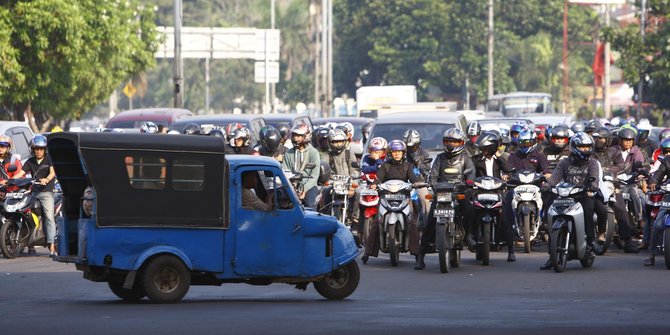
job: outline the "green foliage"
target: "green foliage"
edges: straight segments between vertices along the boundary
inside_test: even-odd
[[[33,114],[39,126],[33,124],[34,128],[45,128],[55,121],[77,118],[83,113],[106,99],[119,83],[154,65],[154,55],[157,45],[153,8],[147,8],[136,1],[88,0],[71,1],[61,0],[37,0],[33,1],[17,1],[8,8],[10,18],[7,22],[11,30],[10,40],[17,53],[18,73],[26,79],[16,81],[0,96],[3,108],[15,116],[28,112]],[[13,79],[2,76],[0,86]]]

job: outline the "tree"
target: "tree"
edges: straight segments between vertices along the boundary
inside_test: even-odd
[[[153,8],[147,8],[135,1],[81,0],[76,2],[60,0],[13,1],[7,10],[12,15],[8,22],[11,29],[11,44],[16,50],[20,73],[25,79],[22,83],[10,86],[1,97],[3,108],[12,119],[26,119],[36,131],[44,131],[57,121],[76,118],[107,98],[117,85],[154,64],[154,54],[158,43],[153,20]],[[7,81],[3,76],[0,82]]]

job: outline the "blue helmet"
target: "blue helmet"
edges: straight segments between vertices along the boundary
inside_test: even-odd
[[[31,140],[30,144],[31,148],[46,148],[47,146],[47,139],[45,136],[41,135],[35,135]]]
[[[589,158],[593,151],[594,147],[594,141],[592,137],[588,134],[584,132],[578,132],[571,138],[570,143],[570,150],[577,158],[585,160]],[[581,148],[585,148],[586,146],[590,148],[586,150],[582,150]]]
[[[662,155],[659,155],[664,157],[670,154],[670,138],[665,138],[667,139],[663,139],[659,146],[661,150],[661,154]],[[659,159],[660,161],[660,156]]]
[[[524,154],[527,154],[531,152],[536,148],[537,144],[537,135],[533,130],[526,128],[519,133],[518,140],[519,151]]]
[[[514,136],[516,132],[516,134],[520,134],[526,127],[525,123],[521,122],[515,122],[510,129],[510,133],[511,139],[513,143],[518,143],[518,136]]]

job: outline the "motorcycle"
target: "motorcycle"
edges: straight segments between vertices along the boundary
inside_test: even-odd
[[[18,179],[9,179],[3,190],[11,189],[5,195],[5,199],[2,205],[1,211],[5,221],[0,230],[0,250],[5,258],[17,258],[26,247],[43,246],[47,246],[42,215],[42,210],[35,198],[38,193],[35,189],[42,186],[39,182],[30,178],[22,178]],[[62,193],[58,184],[56,182],[56,189],[54,195],[54,217],[60,216],[62,205]]]
[[[650,253],[654,253],[654,248],[657,248],[664,256],[665,265],[668,270],[670,270],[670,183],[666,183],[658,186],[658,191],[653,192],[656,194],[660,194],[663,198],[657,203],[659,208],[666,211],[665,217],[663,221],[664,226],[662,238],[654,244],[658,244],[654,246],[650,244]],[[651,225],[654,222],[656,215],[652,218]],[[651,233],[654,234],[653,227]],[[657,210],[655,214],[659,214]]]
[[[584,212],[580,203],[575,200],[575,197],[586,196],[584,188],[563,182],[552,189],[552,192],[558,195],[558,196],[551,205],[547,213],[551,230],[549,245],[550,262],[556,272],[564,272],[568,261],[574,259],[579,259],[582,266],[586,268],[591,267],[595,258],[595,254],[588,249],[586,238]]]
[[[378,191],[369,187],[376,179],[376,174],[363,174],[361,178],[363,182],[361,183],[359,205],[360,209],[359,238],[362,244],[364,244],[369,234],[370,226],[373,224],[378,211],[379,197]]]
[[[377,216],[377,222],[380,226],[379,232],[380,236],[380,249],[384,252],[389,254],[392,266],[397,266],[399,262],[399,253],[409,251],[410,241],[410,223],[418,219],[413,207],[411,197],[411,193],[414,187],[425,187],[426,185],[422,183],[418,183],[414,185],[401,180],[390,180],[383,183],[378,186],[378,191],[380,199],[380,204]],[[418,230],[416,239],[418,244]]]
[[[460,266],[461,254],[465,234],[465,230],[461,220],[455,221],[457,201],[465,198],[463,184],[451,182],[442,182],[431,185],[435,194],[434,200],[435,204],[433,215],[436,221],[435,249],[438,254],[440,269],[440,273],[448,273],[452,267],[456,268]]]
[[[605,189],[607,189],[610,195],[607,200],[607,223],[604,231],[600,231],[598,226],[596,224],[596,235],[603,233],[605,237],[604,241],[599,241],[596,245],[595,253],[600,256],[605,254],[613,242],[620,248],[623,247],[622,243],[618,236],[617,225],[617,221],[613,209],[616,203],[616,194],[621,192],[613,176],[609,174],[605,174],[602,182]]]
[[[524,242],[524,251],[529,254],[532,250],[532,243],[539,234],[541,223],[541,218],[540,211],[543,205],[539,184],[544,180],[543,175],[532,171],[519,171],[513,174],[508,184],[515,185],[511,204],[515,214],[515,221],[514,228],[518,237]]]
[[[499,222],[501,218],[503,195],[502,197],[501,192],[505,184],[502,180],[494,177],[485,176],[476,178],[473,183],[474,196],[473,197],[473,207],[477,217],[473,226],[473,235],[477,244],[475,249],[476,253],[476,259],[481,261],[483,265],[489,265],[491,247],[498,248],[496,234]]]
[[[616,181],[626,205],[626,208],[629,214],[629,221],[633,230],[631,230],[631,236],[637,236],[642,234],[642,228],[638,224],[639,220],[635,216],[634,206],[631,198],[630,189],[636,185],[637,174],[628,174],[623,172],[616,175]]]

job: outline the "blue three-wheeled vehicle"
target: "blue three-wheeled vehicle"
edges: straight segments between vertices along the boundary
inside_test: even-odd
[[[134,301],[147,297],[154,302],[167,303],[181,301],[191,285],[220,285],[224,283],[245,283],[260,285],[287,283],[304,290],[312,282],[320,295],[330,299],[343,299],[353,293],[358,284],[360,276],[356,258],[358,250],[349,230],[335,219],[303,208],[276,160],[270,158],[224,154],[224,143],[220,137],[152,134],[64,133],[49,134],[48,148],[64,195],[63,219],[59,220],[58,252],[55,261],[74,263],[87,280],[107,282],[112,292],[122,299]]]

